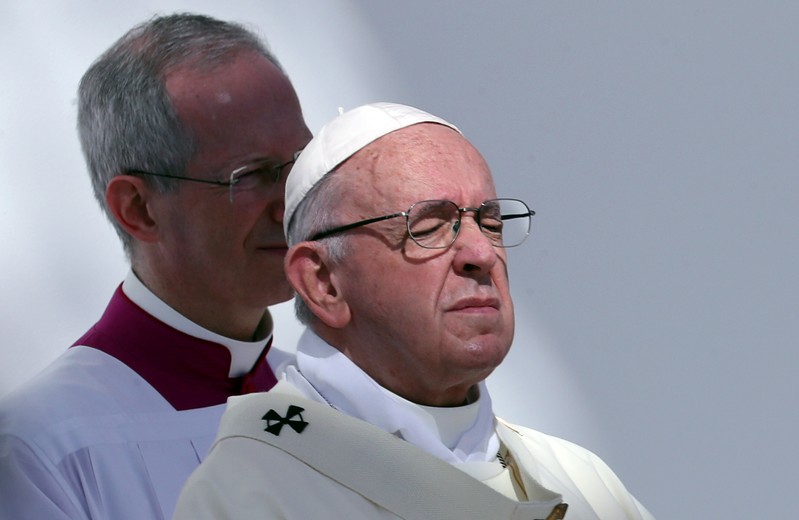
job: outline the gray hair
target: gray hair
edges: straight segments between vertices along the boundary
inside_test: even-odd
[[[133,242],[131,237],[116,221],[106,204],[105,193],[110,180],[133,169],[180,175],[196,151],[192,136],[178,118],[165,86],[165,75],[182,66],[198,71],[208,72],[226,64],[242,52],[253,52],[263,56],[282,71],[280,64],[257,35],[238,24],[225,22],[206,16],[187,13],[179,13],[154,18],[131,29],[92,64],[81,80],[78,92],[78,132],[96,198],[117,232],[128,257],[132,255]],[[145,180],[161,192],[173,191],[177,183],[174,179],[149,177]]]
[[[347,200],[343,197],[343,188],[335,171],[324,176],[308,193],[299,204],[292,217],[287,229],[287,242],[289,247],[309,239],[318,232],[340,225],[336,219],[338,214],[338,206],[341,200]],[[349,252],[347,245],[346,235],[332,235],[321,240],[327,252],[329,261],[333,266],[341,263]],[[297,294],[295,300],[295,313],[298,320],[305,325],[311,325],[316,318],[308,306]]]

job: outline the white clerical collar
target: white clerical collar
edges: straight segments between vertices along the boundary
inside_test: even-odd
[[[257,341],[249,342],[236,340],[220,335],[202,327],[187,318],[168,305],[145,286],[131,269],[122,285],[122,290],[128,298],[145,311],[171,327],[191,336],[217,343],[227,348],[231,355],[231,362],[229,377],[239,377],[249,372],[255,364],[272,335],[271,318],[267,310],[259,326],[259,329],[265,329],[264,333],[259,335],[266,337]]]
[[[397,399],[401,399],[407,403],[406,406],[418,407],[425,412],[434,420],[438,434],[442,441],[450,450],[455,449],[463,433],[471,428],[477,421],[480,409],[479,397],[468,404],[462,406],[450,407],[435,407],[419,405],[408,401],[396,395]]]
[[[440,408],[421,406],[406,400],[384,388],[339,351],[306,328],[299,341],[296,361],[287,367],[283,377],[311,399],[326,403],[348,415],[359,418],[400,437],[433,455],[450,462],[494,461],[499,447],[499,441],[496,435],[490,397],[484,383],[479,384],[479,398],[467,406],[451,408]]]

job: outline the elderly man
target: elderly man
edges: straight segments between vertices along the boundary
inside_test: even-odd
[[[213,450],[185,486],[176,510],[176,520],[281,518],[536,519],[564,518],[617,520],[652,518],[599,458],[577,445],[495,418],[484,380],[506,356],[513,338],[514,316],[508,285],[506,248],[520,244],[527,235],[533,213],[521,200],[497,198],[490,170],[477,150],[448,122],[407,106],[382,103],[356,108],[328,124],[303,152],[288,179],[285,221],[291,246],[286,259],[287,276],[301,299],[297,315],[309,325],[298,346],[297,358],[272,391],[231,400]]]
[[[296,154],[310,139],[294,89],[284,71],[257,36],[237,25],[198,15],[182,14],[155,18],[132,29],[95,62],[80,81],[78,114],[80,137],[97,198],[119,235],[133,267],[98,322],[43,373],[0,401],[0,519],[78,519],[140,520],[170,518],[184,480],[205,456],[213,440],[228,396],[270,388],[277,381],[265,357],[271,345],[273,324],[267,306],[290,299],[292,291],[282,272],[286,248],[282,227],[285,176]]]

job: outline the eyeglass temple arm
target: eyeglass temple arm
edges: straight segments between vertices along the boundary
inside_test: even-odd
[[[127,174],[132,175],[144,175],[190,181],[223,186],[230,186],[230,181],[223,181],[207,179],[203,179],[167,174],[156,173],[139,170],[128,170]]]
[[[504,220],[508,220],[512,219],[519,218],[531,217],[535,215],[535,211],[533,210],[528,210],[530,211],[524,213],[514,214],[501,215],[501,219]]]
[[[407,216],[407,212],[400,212],[398,213],[372,218],[364,220],[323,231],[316,234],[309,239],[312,241],[319,240],[335,234],[350,230],[358,227],[402,216]]]

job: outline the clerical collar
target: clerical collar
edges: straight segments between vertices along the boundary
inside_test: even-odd
[[[418,405],[408,401],[398,396],[395,397],[405,402],[405,406],[411,406],[418,407],[429,415],[433,419],[440,438],[444,444],[451,450],[455,449],[464,431],[468,431],[477,421],[480,409],[479,394],[479,388],[475,393],[479,395],[469,403],[462,406],[450,407],[437,407]]]
[[[100,350],[124,363],[152,386],[178,411],[222,404],[231,396],[254,391],[267,391],[277,382],[266,358],[272,339],[271,333],[259,341],[245,342],[223,337],[195,324],[172,309],[145,287],[132,272],[115,292],[101,319],[72,346],[87,346]]]
[[[499,445],[495,431],[491,400],[484,383],[480,383],[478,399],[465,407],[447,408],[424,407],[408,401],[384,388],[339,351],[307,329],[299,339],[296,362],[287,367],[284,377],[310,399],[325,402],[344,413],[361,419],[400,437],[435,456],[453,463],[495,460]]]
[[[249,372],[257,361],[267,342],[271,340],[272,330],[271,316],[267,310],[257,328],[256,336],[257,340],[251,342],[235,340],[218,334],[204,328],[188,319],[168,305],[145,286],[131,269],[122,285],[122,290],[128,298],[146,312],[175,329],[191,336],[224,346],[230,353],[231,359],[228,377],[239,377]]]

